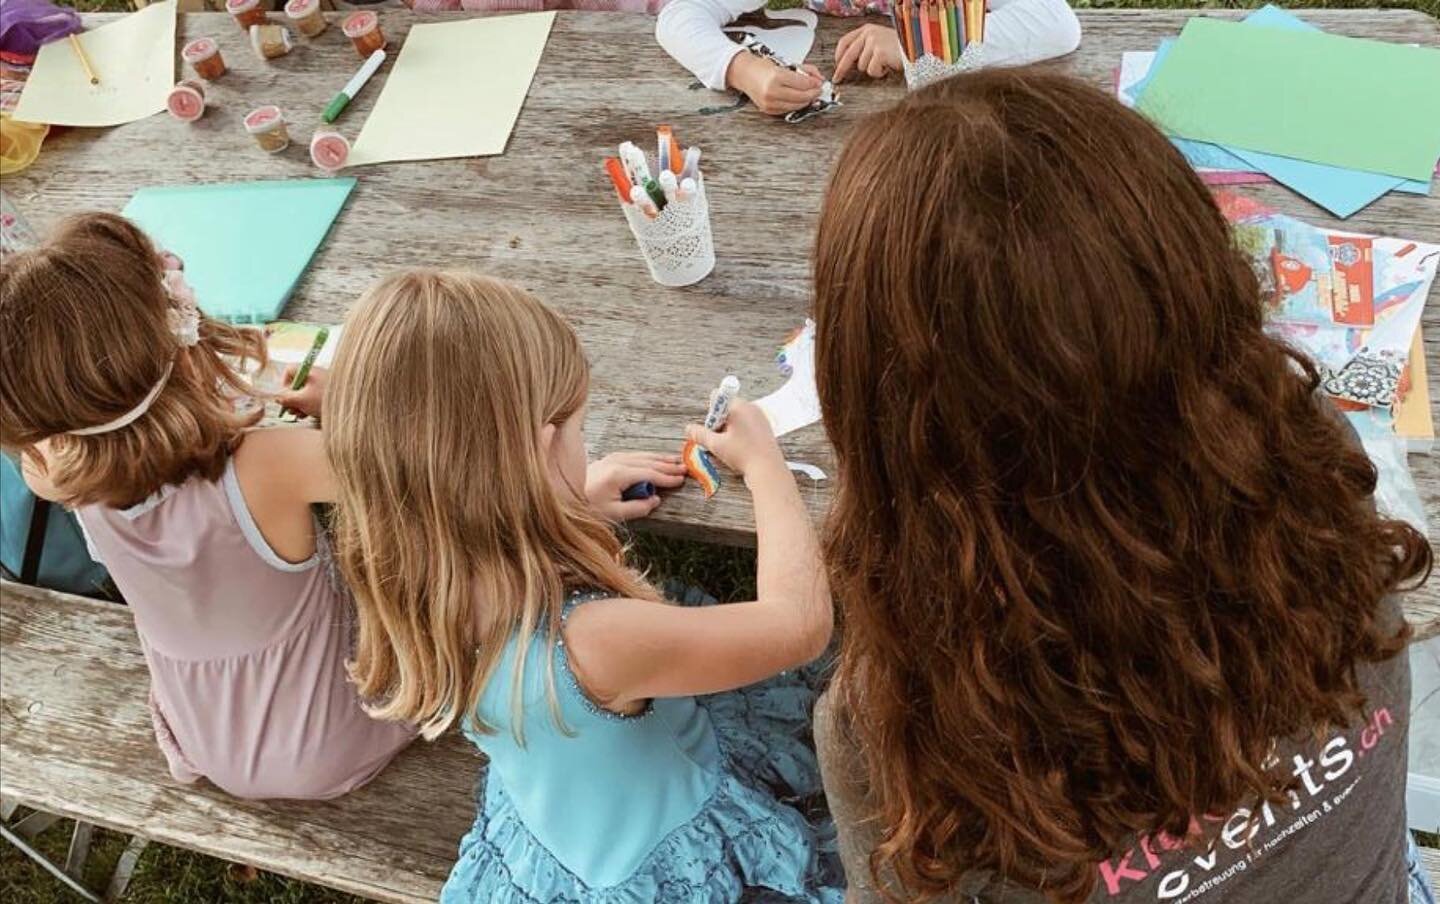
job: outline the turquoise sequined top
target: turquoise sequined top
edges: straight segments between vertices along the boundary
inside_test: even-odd
[[[655,700],[638,716],[620,716],[598,708],[582,693],[569,668],[562,640],[549,663],[549,639],[538,634],[524,651],[523,746],[514,738],[511,693],[518,643],[512,639],[476,709],[493,733],[481,734],[468,719],[465,733],[490,760],[479,796],[476,824],[461,842],[459,859],[442,891],[441,902],[730,902],[756,898],[840,904],[844,890],[828,818],[818,829],[787,802],[821,793],[814,751],[804,742],[814,692],[799,676],[782,676],[741,691],[704,697]],[[556,723],[547,690],[550,674],[566,734]],[[581,604],[605,595],[574,595],[566,605],[565,615]]]

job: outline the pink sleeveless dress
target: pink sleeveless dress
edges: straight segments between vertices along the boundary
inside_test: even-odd
[[[233,796],[248,798],[331,798],[368,783],[414,735],[410,728],[369,718],[347,680],[344,664],[351,652],[353,622],[348,601],[319,551],[304,563],[287,563],[268,547],[245,503],[231,460],[219,482],[195,478],[164,490],[126,510],[94,505],[76,510],[96,557],[105,564],[131,607],[151,678],[150,704],[157,740],[177,781],[191,783],[203,777]]]

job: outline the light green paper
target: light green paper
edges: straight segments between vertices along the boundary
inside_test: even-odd
[[[355,185],[355,178],[247,182],[148,188],[136,192],[122,213],[142,228],[157,246],[177,254],[184,263],[186,277],[201,309],[212,317],[234,323],[263,323],[275,320]]]
[[[1248,27],[1243,24],[1198,18],[1189,21],[1163,66],[1139,99],[1136,107],[1172,135],[1354,169],[1428,181],[1440,156],[1440,50],[1405,46],[1309,31]]]

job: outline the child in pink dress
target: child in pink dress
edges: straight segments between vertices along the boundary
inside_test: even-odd
[[[263,336],[200,316],[176,258],[158,255],[137,227],[118,216],[96,213],[69,220],[43,246],[5,257],[0,281],[0,443],[23,456],[26,480],[37,495],[73,506],[95,554],[106,566],[130,605],[151,678],[149,701],[156,737],[174,778],[187,784],[204,777],[229,794],[250,798],[329,798],[367,783],[414,735],[406,728],[370,719],[346,677],[353,625],[348,597],[332,577],[310,504],[329,500],[332,485],[318,430],[298,428],[251,431],[256,416],[238,412],[235,401],[249,391],[235,364],[265,358]]]

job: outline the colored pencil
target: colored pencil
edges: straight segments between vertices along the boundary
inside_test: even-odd
[[[91,65],[87,55],[75,34],[70,34],[68,37],[69,42],[88,80],[91,85],[98,85],[99,81],[98,77]]]
[[[901,45],[902,51],[908,61],[910,57],[908,46],[908,28],[905,24],[904,17],[904,3],[891,6],[892,22]]]
[[[912,61],[917,60],[923,53],[922,29],[920,27],[920,4],[914,0],[909,0],[908,4],[912,38]]]
[[[947,11],[949,0],[942,0],[937,7],[937,23],[941,40],[941,59],[948,64],[952,62],[951,50],[948,26],[948,15]]]
[[[908,0],[901,4],[901,10],[903,18],[903,44],[907,58],[913,63],[916,57],[915,47],[913,37],[913,4]]]
[[[931,34],[928,26],[929,14],[929,0],[921,0],[917,10],[920,29],[921,43],[921,55],[927,55],[931,54]]]
[[[940,22],[938,2],[931,7],[930,27],[932,31],[932,49],[935,57],[943,59],[944,50],[940,32]]]
[[[955,2],[952,2],[950,8],[949,26],[952,46],[954,50],[956,61],[958,61],[964,46],[959,27],[959,10]]]

